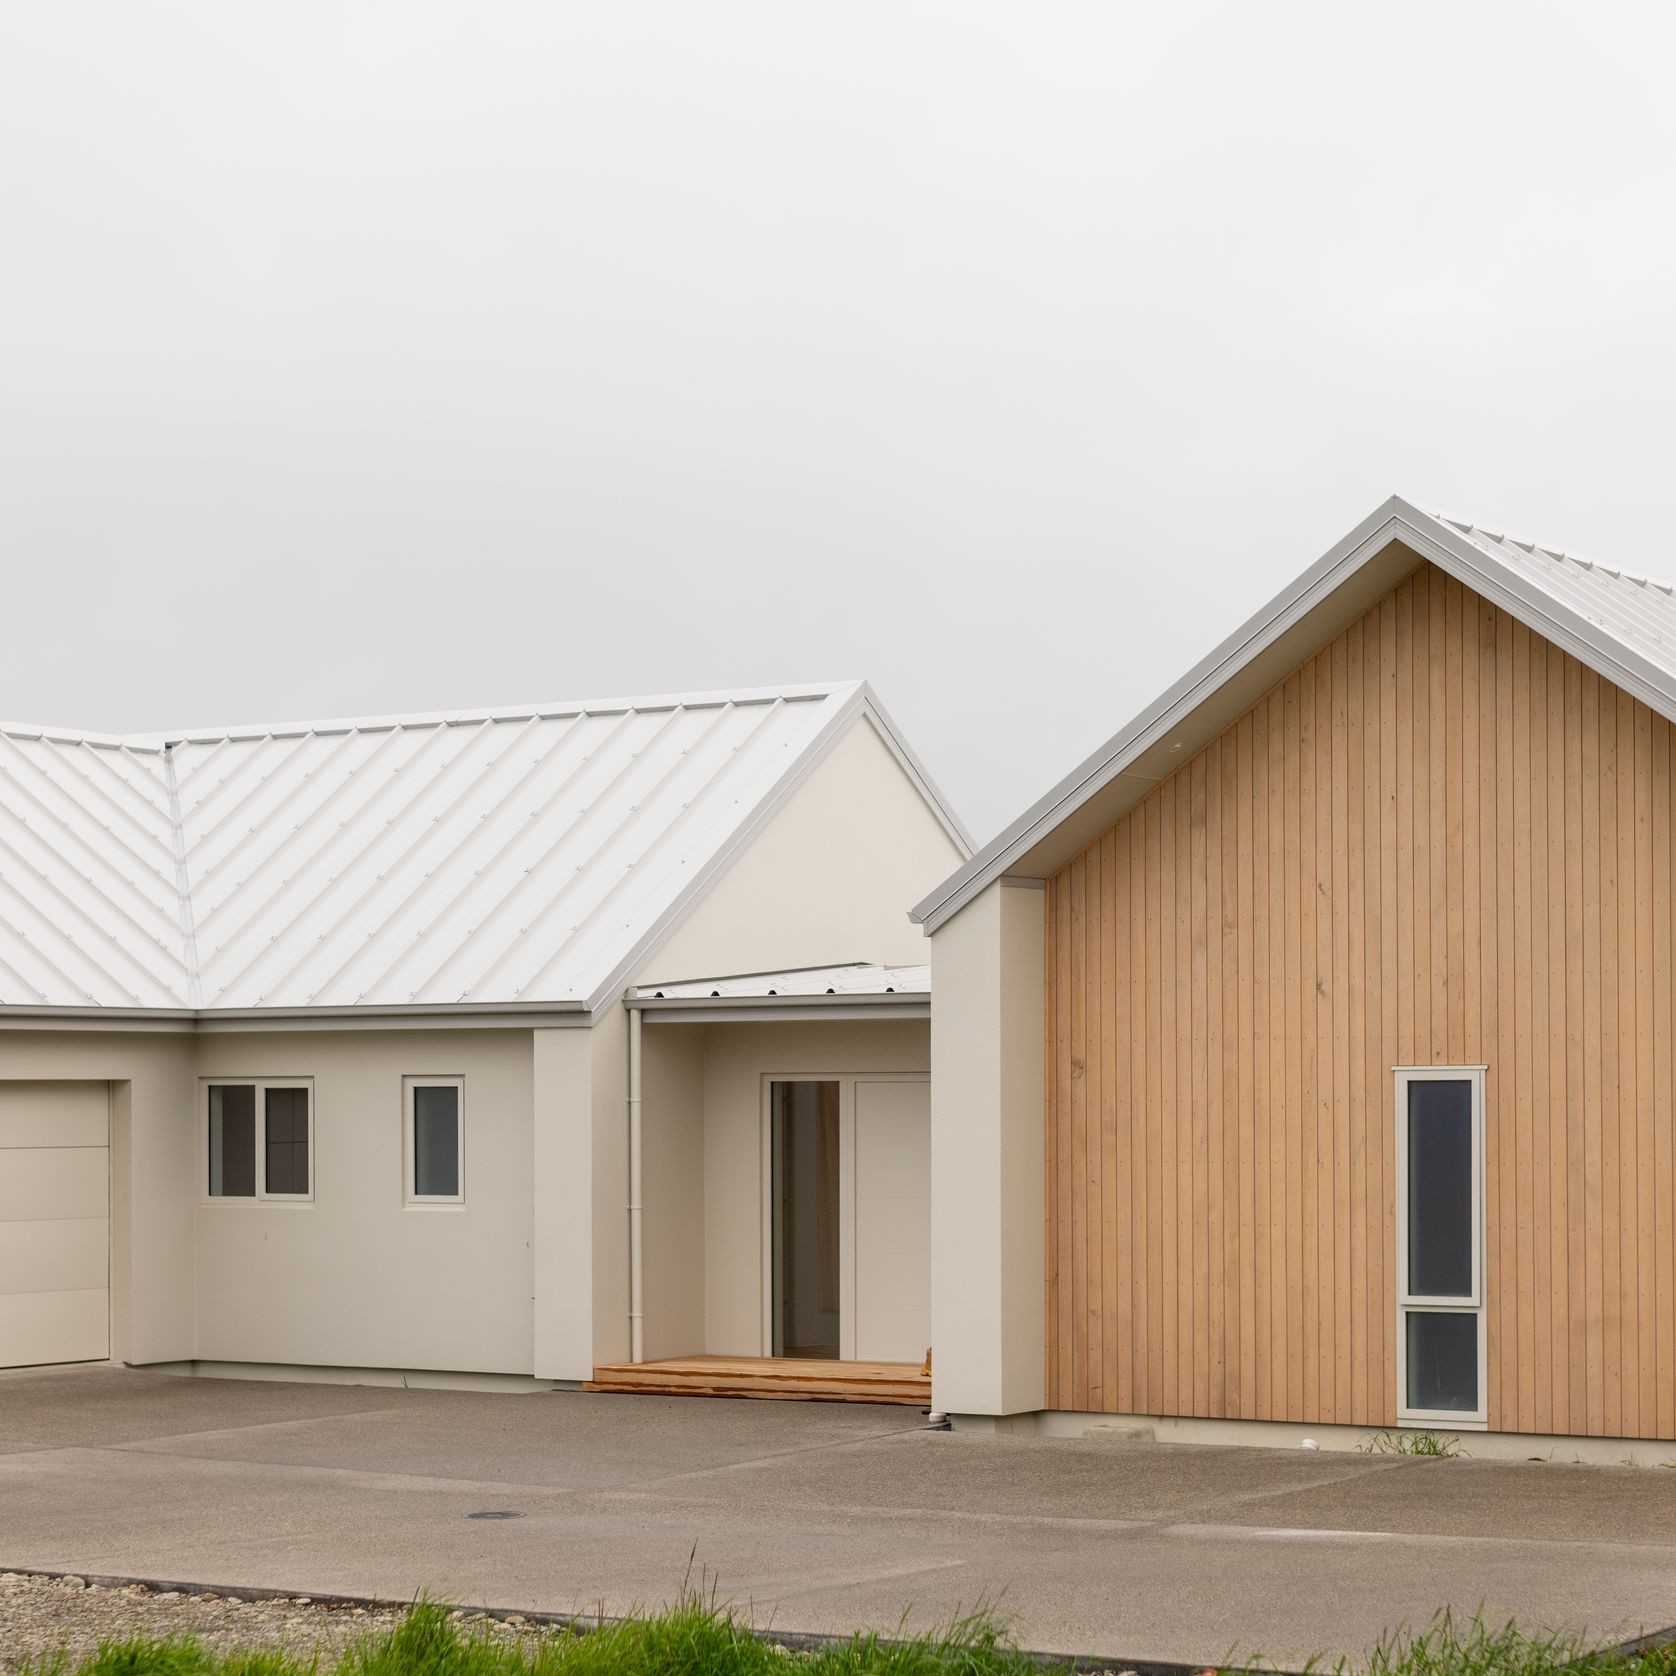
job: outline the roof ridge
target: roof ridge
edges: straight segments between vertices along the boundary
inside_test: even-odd
[[[115,733],[48,724],[0,720],[0,735],[155,752],[175,745],[233,738],[254,738],[451,725],[482,721],[544,719],[578,715],[826,699],[866,686],[860,677],[830,681],[550,700],[527,703],[251,722]]]

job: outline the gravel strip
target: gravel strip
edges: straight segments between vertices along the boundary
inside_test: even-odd
[[[14,1673],[41,1656],[64,1649],[74,1662],[94,1652],[103,1640],[143,1636],[156,1639],[189,1634],[215,1650],[282,1648],[305,1657],[317,1651],[327,1659],[364,1634],[388,1632],[402,1616],[402,1609],[324,1604],[300,1597],[247,1601],[227,1596],[151,1590],[139,1584],[107,1589],[78,1578],[56,1578],[4,1571],[0,1576],[0,1672]],[[499,1619],[472,1613],[455,1614],[463,1629],[507,1644],[550,1632],[517,1618]]]

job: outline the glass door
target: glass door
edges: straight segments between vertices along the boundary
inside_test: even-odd
[[[835,1081],[774,1081],[771,1086],[770,1112],[772,1236],[772,1354],[776,1356],[839,1359],[841,1339],[840,1173],[840,1084]]]

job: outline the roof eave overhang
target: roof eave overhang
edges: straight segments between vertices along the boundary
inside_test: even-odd
[[[571,1001],[509,1004],[479,1003],[387,1006],[231,1009],[199,1009],[0,1006],[0,1029],[143,1033],[210,1033],[321,1030],[366,1030],[444,1027],[521,1029],[589,1026],[593,1017],[583,1002]]]
[[[680,997],[629,997],[624,1004],[629,1010],[641,1012],[648,1023],[798,1022],[930,1019],[930,994],[894,993],[880,994],[828,994],[761,996]]]
[[[1618,639],[1495,560],[1448,523],[1399,497],[1391,498],[915,908],[910,916],[932,934],[1000,877],[1041,877],[1056,870],[1172,771],[1174,764],[1205,743],[1422,561],[1431,562],[1668,718],[1676,721],[1676,695],[1669,678]]]

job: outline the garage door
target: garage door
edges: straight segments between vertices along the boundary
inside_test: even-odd
[[[109,1129],[108,1084],[0,1082],[0,1367],[105,1359],[109,1353]]]

